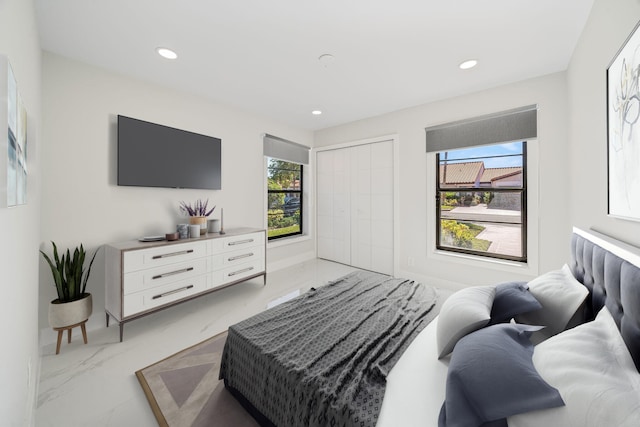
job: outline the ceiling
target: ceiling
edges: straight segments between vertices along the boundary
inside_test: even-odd
[[[566,69],[592,5],[592,0],[215,0],[35,0],[41,44],[45,50],[124,74],[207,97],[217,102],[268,117],[298,128],[315,130]],[[154,50],[161,45],[177,51],[178,59],[171,61],[160,57]],[[457,65],[470,58],[479,60],[478,67],[462,71]],[[322,54],[333,54],[333,60],[326,63],[318,60]],[[324,113],[316,117],[310,112],[317,109]]]

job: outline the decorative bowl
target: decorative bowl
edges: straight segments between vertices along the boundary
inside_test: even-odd
[[[178,240],[180,235],[179,234],[178,232],[174,232],[172,233],[167,233],[165,236],[167,241],[171,241]]]

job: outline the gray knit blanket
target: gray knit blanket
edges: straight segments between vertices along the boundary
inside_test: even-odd
[[[220,377],[226,384],[242,394],[256,409],[277,427],[305,427],[344,426],[374,427],[381,407],[388,373],[417,334],[436,316],[440,306],[437,290],[412,281],[394,278],[370,272],[355,272],[317,289],[313,289],[298,297],[230,327],[221,363]]]

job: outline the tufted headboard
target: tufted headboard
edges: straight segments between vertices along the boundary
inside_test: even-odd
[[[593,231],[585,231],[574,227],[571,243],[571,260],[569,265],[575,277],[589,289],[590,293],[584,309],[587,320],[592,320],[602,307],[606,306],[614,318],[638,369],[640,372],[640,249],[597,232]]]

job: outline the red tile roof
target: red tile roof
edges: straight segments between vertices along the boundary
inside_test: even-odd
[[[446,170],[446,184],[459,186],[463,184],[473,186],[480,176],[479,183],[490,183],[495,180],[518,174],[522,172],[522,167],[484,168],[484,162],[478,162],[447,163]],[[440,184],[444,185],[445,178],[444,171],[444,165],[440,164]]]
[[[490,182],[496,179],[504,178],[504,177],[516,174],[522,172],[522,167],[506,167],[502,168],[488,168],[484,170],[481,180],[481,182]]]
[[[466,162],[464,163],[447,163],[446,168],[446,184],[474,184],[479,175],[483,169],[484,162]],[[440,164],[440,174],[441,184],[443,184],[445,178],[444,173],[444,165]]]

